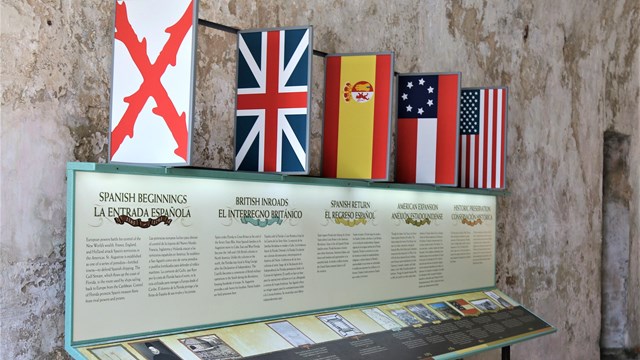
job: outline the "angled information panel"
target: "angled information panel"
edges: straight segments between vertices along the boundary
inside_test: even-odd
[[[69,170],[72,232],[70,248],[73,255],[72,342],[88,342],[103,339],[135,336],[153,331],[165,331],[267,317],[328,308],[494,286],[494,267],[495,196],[393,189],[300,184],[280,181],[251,181],[216,178],[216,172],[205,172],[209,177],[193,177],[185,169],[182,176]],[[109,170],[124,170],[128,167],[103,166]]]
[[[266,322],[267,329],[292,347],[333,340],[336,333],[341,338],[394,329],[392,322],[398,320],[401,327],[412,326],[405,313],[412,312],[422,320],[431,311],[441,322],[448,317],[428,302],[400,309],[387,308],[362,312],[375,322],[390,314],[393,321],[367,330],[350,330],[347,316],[336,311],[490,289],[495,285],[495,196],[461,190],[451,191],[356,181],[190,169],[151,168],[109,164],[69,163],[68,170],[67,302],[66,335],[67,350],[77,359],[109,359],[99,354],[113,350],[122,359],[125,353],[136,353],[133,359],[149,359],[166,344],[150,341],[160,336],[226,328],[236,324]],[[312,316],[311,329],[326,326],[321,335],[297,333],[295,323],[274,323],[286,317]],[[461,308],[478,309],[475,300],[501,305],[486,295],[456,298]],[[240,353],[243,357],[287,349],[282,346]],[[215,333],[204,339],[187,341],[196,347],[217,342]],[[127,343],[122,349],[111,349],[109,344]],[[181,355],[178,359],[199,359]]]

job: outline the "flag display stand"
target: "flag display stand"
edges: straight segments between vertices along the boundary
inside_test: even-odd
[[[456,359],[500,347],[507,359],[510,345],[555,332],[555,328],[495,287],[495,243],[496,198],[504,192],[279,175],[193,169],[86,163],[68,163],[65,349],[75,359],[306,359]]]

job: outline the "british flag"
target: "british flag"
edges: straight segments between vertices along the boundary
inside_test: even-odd
[[[308,174],[309,116],[312,45],[312,27],[297,27],[265,30],[240,31],[238,38],[237,99],[235,149],[235,169],[249,171]]]

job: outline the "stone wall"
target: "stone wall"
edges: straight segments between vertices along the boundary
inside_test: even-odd
[[[630,137],[629,160],[630,266],[627,347],[640,346],[640,240],[640,70],[639,57],[640,4],[635,0],[605,1],[513,1],[325,0],[297,1],[201,0],[200,18],[239,28],[314,25],[314,48],[326,52],[395,51],[397,72],[463,71],[462,86],[505,85],[510,87],[507,178],[510,195],[499,199],[497,280],[499,287],[558,327],[558,333],[512,347],[514,359],[598,359],[600,334],[603,137],[607,129]],[[65,211],[66,207],[65,168],[67,161],[106,162],[107,150],[113,15],[113,1],[34,1],[8,0],[1,4],[1,189],[0,358],[23,360],[68,358],[62,348],[64,324]],[[232,166],[235,59],[235,35],[199,26],[198,30],[197,89],[192,165],[228,169]],[[314,56],[312,116],[312,175],[319,175],[323,73],[323,59]],[[480,358],[498,358],[494,351]]]

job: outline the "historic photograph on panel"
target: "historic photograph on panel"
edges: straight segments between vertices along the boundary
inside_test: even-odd
[[[426,322],[432,322],[441,320],[440,318],[425,306],[422,304],[412,304],[405,307],[421,319]]]
[[[364,333],[361,331],[337,313],[332,314],[320,315],[316,317],[341,336],[346,337],[357,335],[361,335]]]
[[[449,304],[465,316],[476,315],[480,313],[481,312],[466,301],[467,300],[461,299],[454,299],[456,300],[452,300],[448,301]]]
[[[490,297],[490,298],[494,300],[503,307],[505,308],[509,308],[513,307],[513,305],[503,298],[499,296],[499,295],[492,291],[487,291],[484,293]]]
[[[180,360],[182,359],[169,349],[163,342],[158,339],[151,340],[147,340],[135,343],[129,343],[130,347],[131,346],[147,360]]]
[[[239,359],[243,357],[233,349],[216,335],[211,334],[211,335],[198,336],[179,340],[182,344],[194,353],[199,359],[206,360],[224,360]]]
[[[392,314],[402,321],[408,325],[412,325],[421,324],[420,320],[419,320],[406,310],[402,309],[395,309],[390,311]]]
[[[289,343],[296,347],[314,344],[312,340],[303,333],[289,322],[287,321],[280,321],[278,322],[268,323],[267,325],[285,339]]]
[[[388,316],[378,308],[370,308],[368,309],[363,309],[362,312],[364,313],[381,326],[385,329],[388,330],[398,329],[402,326],[396,322]]]
[[[496,311],[498,310],[498,306],[493,302],[487,298],[483,298],[481,299],[473,300],[469,301],[477,308],[482,311]]]
[[[444,302],[439,302],[435,303],[429,304],[431,307],[446,319],[459,319],[462,315],[459,313]]]
[[[122,346],[118,345],[109,346],[90,349],[89,350],[94,356],[101,360],[136,360],[136,358],[127,350]]]

